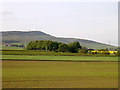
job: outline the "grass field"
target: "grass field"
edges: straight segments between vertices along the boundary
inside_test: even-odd
[[[3,73],[2,71],[3,79],[2,84],[3,88],[117,88],[118,86],[118,63],[116,62],[66,62],[42,61],[3,61],[2,64],[3,69],[2,67]]]
[[[36,60],[40,61],[38,60],[45,61],[50,61],[48,60],[55,61],[118,61],[118,57],[99,57],[85,56],[41,56],[35,55],[37,56],[33,55],[2,55],[2,60],[34,60],[32,61]]]
[[[3,88],[117,88],[118,86],[118,57],[107,57],[83,56],[56,56],[34,55],[8,55],[12,52],[10,51],[7,51],[2,55],[2,84]],[[21,54],[23,51],[19,51],[18,54],[20,53]],[[82,61],[88,61],[86,62],[81,62]],[[34,52],[32,53],[38,53],[36,52],[32,51]],[[7,55],[4,54],[7,53],[9,54]],[[62,61],[60,62],[55,62],[57,61]],[[80,62],[76,62],[76,61],[80,61]],[[14,53],[16,52],[12,51]],[[27,53],[29,52],[27,51],[26,51]]]
[[[21,47],[11,47],[5,46],[1,46],[0,49],[5,50],[23,50],[25,48]]]

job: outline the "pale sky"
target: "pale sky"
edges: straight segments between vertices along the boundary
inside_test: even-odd
[[[0,10],[0,16],[2,16],[2,22],[0,26],[0,31],[16,30],[17,31],[24,30],[22,31],[35,30],[39,30],[54,36],[61,37],[78,38],[83,39],[87,39],[105,43],[107,43],[110,41],[112,45],[117,45],[118,43],[118,4],[117,2],[113,2],[110,0],[111,2],[93,2],[95,1],[89,2],[34,2],[36,1],[30,2],[5,2],[1,4],[2,6],[2,8]],[[29,0],[31,1],[33,0]],[[48,0],[44,0],[46,1]]]

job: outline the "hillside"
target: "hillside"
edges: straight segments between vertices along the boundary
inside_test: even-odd
[[[70,38],[63,38],[55,37],[40,31],[32,31],[28,32],[16,31],[7,31],[5,32],[0,32],[1,35],[2,33],[2,42],[11,43],[17,43],[15,42],[19,43],[23,43],[26,44],[30,41],[39,40],[49,40],[61,42],[66,43],[70,43],[75,41],[79,41],[81,45],[86,47],[89,48],[98,49],[102,48],[106,48],[109,46],[106,44],[97,42],[89,40],[82,39]],[[112,46],[110,47],[112,48],[116,48],[118,47]]]

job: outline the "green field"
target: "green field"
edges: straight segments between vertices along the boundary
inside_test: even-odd
[[[18,51],[20,52],[14,51],[4,51],[2,55],[2,84],[3,88],[117,88],[118,86],[118,57],[109,57],[101,56],[103,57],[87,56],[56,56],[52,54],[55,52],[48,52],[48,53],[52,53],[51,56],[41,54],[42,52],[37,51]],[[22,52],[26,53],[27,55],[22,54]],[[30,53],[33,53],[33,55],[29,55]],[[11,55],[14,54],[17,53],[16,55]],[[44,53],[47,54],[44,52],[42,53]]]
[[[32,61],[36,60],[40,61],[39,60],[43,61],[41,60],[46,61],[50,61],[48,60],[53,61],[118,61],[118,57],[99,57],[85,56],[45,56],[31,55],[2,55],[2,60],[34,60]]]
[[[25,48],[23,47],[11,47],[5,46],[1,46],[0,49],[5,50],[23,50]]]
[[[3,73],[2,71],[3,79],[2,84],[3,88],[117,88],[118,86],[118,62],[66,62],[42,61],[3,61],[2,64],[3,69],[2,67]]]

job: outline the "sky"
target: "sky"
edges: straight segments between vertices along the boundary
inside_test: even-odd
[[[111,0],[108,3],[108,0],[105,1],[107,2],[94,2],[96,1],[89,2],[86,0],[86,2],[77,2],[77,0],[73,1],[72,0],[64,2],[59,2],[61,1],[56,2],[53,0],[52,1],[54,2],[47,2],[47,0],[46,0],[43,2],[38,2],[31,0],[28,2],[25,0],[27,2],[13,2],[7,2],[7,0],[5,0],[5,1],[1,3],[0,14],[1,18],[0,25],[0,31],[21,31],[19,30],[26,31],[32,30],[35,31],[42,31],[48,34],[58,37],[64,37],[71,38],[86,39],[96,41],[109,44],[108,43],[110,42],[113,45],[117,45],[118,43],[118,3]]]

